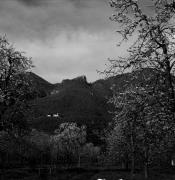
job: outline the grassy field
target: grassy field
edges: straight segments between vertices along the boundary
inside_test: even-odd
[[[64,176],[60,176],[50,179],[51,180],[96,180],[100,179],[111,180],[131,180],[130,175],[129,173],[113,172],[100,172],[95,174],[93,173],[85,173],[77,175],[70,174],[66,177]],[[148,179],[151,180],[175,180],[175,175],[163,174],[154,174]],[[143,180],[144,178],[142,174],[136,174],[134,178],[134,180]]]
[[[3,180],[46,180],[96,180],[100,179],[111,180],[131,180],[129,172],[120,171],[116,171],[112,170],[112,171],[71,171],[61,171],[56,174],[52,177],[46,177],[44,174],[43,177],[40,177],[36,174],[28,174],[23,172],[23,173],[18,172],[14,173],[15,172],[8,173],[8,176],[4,177]],[[175,172],[164,173],[162,172],[152,172],[148,180],[175,180]],[[140,174],[135,174],[135,175],[133,180],[144,180],[144,178],[143,174],[139,173]]]

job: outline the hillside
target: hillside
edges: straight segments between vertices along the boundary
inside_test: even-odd
[[[39,97],[44,97],[50,94],[51,92],[55,87],[55,85],[50,83],[34,73],[30,72],[28,72],[27,75],[33,86],[33,87],[35,90]]]
[[[62,83],[54,85],[54,87],[48,96],[42,98],[38,98],[34,103],[35,109],[35,117],[32,122],[32,126],[37,129],[45,131],[49,133],[55,132],[53,131],[58,128],[59,124],[63,122],[75,122],[80,125],[87,125],[88,136],[90,139],[93,138],[95,142],[95,140],[100,133],[108,124],[111,119],[111,115],[108,112],[108,105],[105,98],[95,92],[93,85],[87,82],[85,76],[80,77],[70,80],[63,80]]]
[[[141,71],[119,75],[91,83],[88,83],[85,76],[81,76],[74,79],[70,79],[64,80],[60,83],[56,84],[50,84],[41,78],[35,75],[37,81],[36,84],[39,85],[40,90],[46,91],[47,96],[38,98],[34,102],[34,117],[31,123],[32,127],[49,133],[53,133],[55,129],[57,129],[60,123],[65,122],[75,122],[79,125],[86,125],[88,132],[88,138],[96,142],[99,142],[99,137],[103,131],[110,123],[112,119],[112,115],[108,112],[113,108],[111,104],[107,103],[109,98],[112,94],[111,86],[115,86],[115,92],[121,92],[130,85],[139,84],[143,85],[146,80],[144,79],[149,79],[153,73],[153,70],[149,69],[146,69]]]

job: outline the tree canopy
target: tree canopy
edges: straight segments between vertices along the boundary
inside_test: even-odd
[[[113,88],[114,92],[114,95],[111,101],[115,106],[115,118],[116,125],[114,129],[114,134],[110,137],[115,137],[117,146],[121,148],[120,155],[123,149],[123,152],[129,152],[132,165],[132,174],[136,159],[140,156],[145,168],[145,176],[147,179],[148,173],[148,167],[152,158],[158,154],[167,151],[173,147],[174,135],[174,127],[175,103],[174,84],[175,52],[175,26],[174,22],[175,18],[175,4],[174,0],[153,0],[148,2],[148,4],[151,8],[146,7],[142,2],[142,0],[111,0],[110,5],[114,10],[114,14],[110,19],[118,24],[117,32],[123,36],[119,46],[125,41],[129,41],[131,36],[135,40],[128,50],[128,56],[124,57],[118,57],[118,59],[110,60],[110,64],[108,69],[105,72],[112,75],[125,72],[132,71],[141,72],[145,67],[151,71],[148,79],[142,72],[143,78],[139,78],[145,81],[138,84],[134,84],[129,87],[127,87],[123,93],[115,92],[115,87]],[[122,146],[127,143],[129,143],[127,147]],[[137,75],[132,78],[138,79]],[[119,128],[121,131],[116,132]]]
[[[27,58],[27,57],[23,55],[24,53],[16,50],[8,41],[6,37],[7,36],[1,36],[0,39],[0,108],[0,126],[1,130],[3,130],[7,132],[11,132],[11,134],[13,130],[16,134],[20,130],[25,129],[25,120],[26,102],[29,98],[31,91],[30,81],[28,79],[26,73],[31,69],[33,65],[32,64],[31,58]]]
[[[111,0],[110,3],[111,6],[114,10],[114,14],[110,19],[117,23],[121,27],[116,31],[122,36],[122,40],[119,44],[120,46],[123,41],[129,40],[131,36],[134,36],[135,41],[128,50],[129,55],[126,57],[120,57],[115,60],[110,60],[111,64],[110,68],[105,72],[110,73],[115,73],[119,71],[130,70],[136,70],[148,67],[157,70],[157,75],[161,78],[162,86],[166,86],[166,95],[169,97],[171,109],[175,111],[174,80],[172,76],[174,72],[175,60],[174,56],[175,50],[175,26],[174,22],[175,16],[175,4],[174,0],[153,0],[148,2],[148,4],[151,8],[144,7],[141,0]]]

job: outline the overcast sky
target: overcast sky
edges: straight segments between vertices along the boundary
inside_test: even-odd
[[[33,71],[52,83],[59,82],[67,78],[71,79],[80,75],[86,75],[89,82],[96,80],[100,77],[96,70],[104,70],[108,58],[114,58],[125,53],[125,48],[117,48],[116,45],[120,38],[115,32],[117,27],[115,23],[110,21],[109,18],[113,12],[108,3],[108,0],[0,0],[0,29],[1,35],[6,34],[10,42],[19,50],[25,51],[27,56],[31,57],[35,66]]]

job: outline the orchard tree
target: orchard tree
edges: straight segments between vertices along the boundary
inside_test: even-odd
[[[81,155],[85,160],[86,158],[86,162],[88,162],[88,164],[96,162],[98,162],[98,158],[100,157],[100,147],[96,146],[95,147],[93,143],[86,143],[81,149]]]
[[[131,155],[131,151],[130,144],[128,140],[125,135],[123,129],[125,127],[121,125],[123,124],[117,123],[116,124],[110,132],[109,131],[106,137],[107,152],[106,159],[109,163],[113,165],[117,165],[121,164],[121,167],[127,169],[129,169],[129,163]]]
[[[131,176],[133,177],[135,169],[136,151],[138,145],[137,136],[138,129],[140,128],[139,124],[140,114],[143,110],[143,104],[142,99],[138,96],[137,95],[138,91],[136,87],[131,87],[126,90],[122,93],[115,95],[111,98],[110,102],[114,104],[115,108],[116,109],[114,118],[116,123],[114,131],[112,132],[112,136],[110,134],[110,138],[112,137],[112,141],[116,140],[114,144],[114,142],[111,143],[118,146],[118,148],[121,158],[123,155],[125,159],[126,157],[126,152],[130,158],[131,162]]]
[[[175,0],[152,0],[147,2],[148,4],[144,6],[143,0],[111,0],[110,3],[111,6],[114,10],[114,14],[110,19],[117,23],[121,27],[116,31],[122,35],[122,40],[119,45],[124,41],[128,41],[132,35],[136,41],[132,45],[128,50],[129,54],[128,57],[120,57],[116,60],[110,60],[111,64],[110,68],[105,73],[115,73],[119,70],[125,71],[126,70],[136,70],[148,67],[153,69],[157,71],[157,74],[161,80],[163,86],[165,87],[166,91],[165,93],[169,100],[169,108],[174,114],[175,110],[174,81],[172,75],[174,73],[175,65],[175,26],[174,22],[175,18]]]
[[[46,164],[51,162],[51,147],[50,136],[47,134],[43,132],[38,131],[34,129],[32,129],[31,133],[26,137],[26,141],[30,143],[28,144],[32,144],[35,149],[36,147],[39,153],[38,157],[36,159],[32,159],[36,161],[37,159],[40,160],[40,164],[44,164],[44,163]]]
[[[71,158],[76,157],[78,160],[78,165],[80,168],[81,162],[81,152],[84,145],[86,141],[86,127],[84,126],[78,127],[76,123],[62,123],[59,128],[55,131],[55,135],[51,138],[51,141],[54,147],[54,151],[59,157],[60,153],[61,155],[65,155],[64,160],[68,160],[68,161],[70,160],[65,158]]]
[[[27,103],[26,103],[29,98],[31,91],[31,86],[26,74],[32,67],[32,63],[31,59],[24,56],[22,52],[15,50],[15,48],[10,44],[5,36],[3,38],[1,35],[0,40],[0,130],[2,130],[15,135],[23,134],[23,130],[27,128],[26,123],[26,117]]]
[[[151,87],[148,86],[144,87],[134,87],[129,87],[122,93],[114,95],[111,101],[115,106],[115,121],[116,125],[114,130],[110,136],[109,143],[118,147],[118,153],[120,157],[127,153],[130,158],[131,162],[131,174],[133,178],[136,161],[143,162],[145,178],[149,177],[148,176],[148,167],[157,156],[162,153],[168,152],[173,146],[174,139],[175,135],[175,126],[172,114],[169,109],[162,106],[157,99],[161,98],[160,94],[155,94]]]

